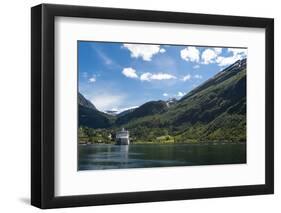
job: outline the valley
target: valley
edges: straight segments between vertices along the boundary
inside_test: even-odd
[[[111,112],[106,113],[100,111],[88,100],[80,93],[78,95],[79,117],[79,143],[114,143],[115,133],[122,128],[129,130],[131,142],[136,144],[149,143],[171,144],[176,143],[212,143],[216,142],[229,143],[246,143],[246,58],[238,61],[219,72],[217,74],[189,92],[179,100],[173,99],[167,101],[163,100],[158,100],[147,102],[136,108],[130,109],[119,113]]]

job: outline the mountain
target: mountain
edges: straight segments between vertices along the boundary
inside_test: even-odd
[[[78,102],[79,106],[81,106],[95,110],[97,110],[95,106],[88,100],[79,92],[78,93]]]
[[[217,139],[221,140],[225,138],[232,140],[246,140],[246,59],[237,62],[225,69],[183,97],[178,103],[166,116],[174,127],[178,128],[179,134],[183,134],[186,137],[201,137],[213,140]]]
[[[106,110],[105,113],[111,115],[116,116],[118,113],[118,111],[116,110]]]
[[[207,141],[211,140],[238,141],[246,141],[246,59],[239,60],[200,85],[188,93],[179,100],[157,101],[150,101],[130,111],[121,113],[116,116],[111,116],[96,110],[91,107],[86,110],[84,105],[80,107],[81,111],[81,116],[79,113],[79,120],[86,126],[94,128],[106,128],[114,131],[123,127],[129,130],[131,137],[141,141],[153,141],[157,138],[167,135],[173,136],[174,140],[179,141]]]
[[[132,120],[139,118],[143,118],[143,117],[156,114],[161,113],[167,110],[168,108],[167,103],[164,101],[158,100],[160,101],[151,101],[144,104],[130,112],[126,113],[123,113],[123,115],[118,117],[116,121],[117,126],[118,125],[122,125],[127,123],[131,121]]]
[[[127,109],[118,113],[118,117],[120,117],[132,112],[139,107],[133,107],[128,109]]]
[[[92,128],[107,128],[111,126],[113,121],[113,117],[97,110],[95,106],[80,93],[78,93],[78,100],[79,120],[79,126],[84,126]]]
[[[170,107],[177,103],[177,99],[175,98],[171,98],[166,101],[168,107]]]
[[[178,103],[175,107],[170,113],[177,112],[179,113],[176,119],[175,117],[173,121],[181,123],[185,122],[189,122],[193,124],[197,122],[209,122],[216,118],[223,113],[238,114],[246,114],[246,59],[242,60],[243,61],[238,61],[231,66],[220,72],[212,78],[208,80],[204,83],[183,97]]]
[[[104,112],[110,115],[118,116],[119,117],[131,112],[132,112],[137,108],[139,107],[137,106],[132,106],[134,107],[130,107],[116,110],[112,109],[114,110],[107,110]]]
[[[233,140],[246,141],[246,58],[236,62],[188,93],[178,101],[165,110],[160,109],[157,113],[144,116],[139,116],[139,118],[133,120],[127,119],[125,127],[139,137],[143,134],[145,136],[144,140],[148,140],[151,138],[160,136],[165,133],[172,135],[179,140],[191,139],[210,140]],[[127,117],[133,116],[128,114]]]

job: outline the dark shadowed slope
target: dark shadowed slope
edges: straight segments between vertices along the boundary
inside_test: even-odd
[[[79,121],[79,126],[84,126],[92,128],[105,128],[110,127],[113,121],[113,117],[97,110],[95,106],[80,93],[78,95]]]

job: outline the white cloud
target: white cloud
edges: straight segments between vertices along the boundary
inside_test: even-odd
[[[93,83],[96,82],[96,77],[92,76],[94,77],[89,78],[89,82]]]
[[[221,56],[216,59],[216,63],[217,62],[219,66],[227,66],[234,63],[238,60],[241,59],[239,55],[238,57],[237,55],[235,56],[223,57]]]
[[[201,57],[202,59],[202,63],[204,64],[217,63],[219,67],[220,66],[226,66],[230,65],[234,63],[238,60],[240,60],[246,57],[247,51],[247,49],[235,48],[228,48],[227,51],[233,55],[225,57],[220,55],[222,52],[222,48],[210,48],[208,49],[207,49],[203,52]]]
[[[203,78],[202,75],[200,75],[196,74],[195,76],[194,74],[194,78],[198,79],[202,79]]]
[[[141,58],[145,61],[151,61],[152,56],[158,53],[164,53],[166,49],[160,48],[160,45],[154,45],[136,44],[124,44],[123,47],[127,48],[131,53],[131,57],[136,58],[140,57]]]
[[[196,64],[198,65],[194,65],[193,68],[194,69],[199,69],[200,67],[200,65]]]
[[[177,95],[179,97],[181,97],[185,95],[186,94],[182,92],[178,92]]]
[[[232,48],[228,48],[228,52],[231,52],[232,54],[232,56],[225,57],[221,56],[217,57],[216,62],[217,62],[219,66],[226,66],[230,65],[234,63],[238,60],[240,60],[246,57],[247,53],[247,49]]]
[[[129,106],[131,107],[119,108],[112,108],[111,111],[116,111],[116,114],[118,114],[125,111],[132,109],[135,109],[139,107],[140,106]]]
[[[190,80],[191,79],[191,75],[189,74],[187,75],[186,75],[181,79],[184,81]]]
[[[94,96],[91,100],[92,103],[96,106],[98,110],[104,111],[110,109],[112,109],[114,107],[118,107],[123,101],[125,97],[122,95],[117,95],[104,93],[100,93],[99,95]]]
[[[143,81],[159,80],[165,80],[176,79],[176,77],[170,74],[164,73],[159,73],[153,74],[148,72],[146,73],[145,73],[140,76],[140,80]]]
[[[163,93],[163,96],[166,97],[169,95],[167,93]]]
[[[152,74],[150,73],[145,73],[141,75],[140,78],[141,81],[149,81],[152,79],[150,79]]]
[[[165,53],[167,51],[163,48],[162,48],[158,51],[161,53]]]
[[[211,48],[204,50],[204,51],[201,56],[202,60],[203,60],[202,63],[205,64],[215,63],[215,60],[221,52],[222,51],[221,48],[216,48],[210,49]]]
[[[152,80],[163,80],[176,79],[176,77],[170,74],[164,73],[159,73],[157,74],[152,74],[151,77]]]
[[[136,74],[136,70],[130,67],[126,68],[124,68],[122,72],[122,74],[129,78],[138,78],[138,75]]]
[[[199,62],[200,58],[200,51],[195,47],[190,46],[186,48],[182,50],[181,50],[180,54],[182,59],[188,61],[195,62]]]

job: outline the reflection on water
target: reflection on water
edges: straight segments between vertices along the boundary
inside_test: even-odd
[[[246,143],[240,143],[238,144],[142,144],[118,145],[106,144],[84,145],[79,145],[79,149],[78,170],[91,170],[108,169],[131,168],[141,168],[158,167],[179,166],[204,165],[227,164],[231,164],[246,163]]]

